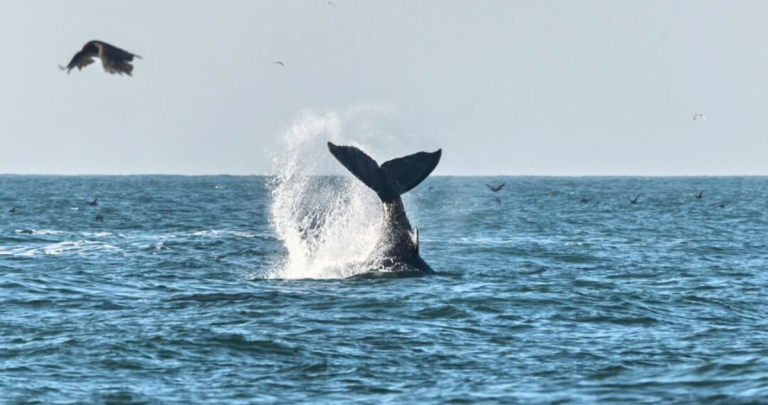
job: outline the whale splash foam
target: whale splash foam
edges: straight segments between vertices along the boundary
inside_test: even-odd
[[[322,114],[304,111],[284,133],[273,159],[274,176],[269,184],[272,195],[271,219],[276,235],[282,242],[287,252],[268,274],[266,278],[293,279],[311,278],[316,279],[342,278],[365,272],[360,264],[374,248],[380,230],[381,208],[377,197],[360,182],[348,175],[342,175],[344,169],[327,150],[326,142],[353,145],[372,153],[391,154],[390,148],[398,146],[399,140],[388,134],[371,130],[370,122],[388,111],[379,108],[359,107],[342,113],[332,112]]]

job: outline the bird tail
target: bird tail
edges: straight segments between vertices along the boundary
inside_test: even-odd
[[[434,152],[422,152],[390,160],[379,166],[376,161],[359,149],[352,146],[337,146],[328,141],[328,147],[332,155],[357,178],[370,188],[375,191],[381,200],[385,202],[392,201],[415,187],[428,177],[438,164],[441,157],[441,149]]]

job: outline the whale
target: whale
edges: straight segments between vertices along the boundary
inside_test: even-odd
[[[367,275],[386,274],[399,277],[434,275],[435,271],[420,257],[418,229],[413,229],[407,217],[401,196],[417,186],[430,175],[440,161],[442,149],[432,152],[421,152],[387,161],[380,165],[372,158],[361,150],[353,146],[338,146],[328,141],[329,151],[341,164],[359,180],[376,193],[381,201],[383,214],[381,230],[374,248],[362,265],[369,270]]]

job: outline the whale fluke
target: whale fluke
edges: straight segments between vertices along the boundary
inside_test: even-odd
[[[400,196],[415,187],[428,177],[438,164],[441,156],[441,149],[434,152],[422,152],[390,160],[379,166],[375,160],[357,148],[350,146],[338,146],[328,141],[328,148],[333,156],[357,178],[376,193],[382,201],[383,209],[383,217],[381,233],[375,247],[364,264],[375,272],[392,273],[398,277],[420,275],[427,275],[435,273],[419,254],[419,230],[412,231]]]
[[[441,156],[441,149],[434,152],[422,152],[390,160],[379,166],[376,161],[359,149],[351,146],[338,146],[328,141],[328,147],[332,155],[357,178],[377,193],[381,200],[385,202],[393,201],[403,194],[409,191],[425,180],[438,164]]]

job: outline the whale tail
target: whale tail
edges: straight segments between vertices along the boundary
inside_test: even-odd
[[[390,160],[380,165],[373,159],[358,148],[351,146],[338,146],[328,141],[328,148],[333,156],[357,178],[377,193],[382,202],[394,201],[402,195],[415,187],[428,177],[438,164],[441,156],[441,149],[434,152],[420,152],[410,155]]]

